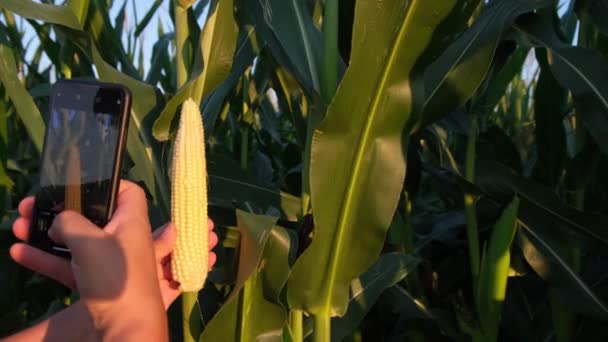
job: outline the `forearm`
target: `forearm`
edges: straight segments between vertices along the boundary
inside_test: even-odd
[[[91,319],[86,308],[81,302],[77,302],[69,307],[55,314],[48,319],[14,335],[10,336],[2,341],[6,342],[39,341],[63,341],[67,342],[76,341],[89,341],[95,338],[94,331]]]
[[[95,327],[86,307],[82,302],[78,302],[57,313],[46,320],[18,333],[1,340],[3,342],[46,341],[78,342],[83,341],[156,341],[163,342],[168,340],[168,330],[166,318],[164,312],[156,317],[148,317],[144,318],[140,315],[134,315],[126,313],[119,319],[114,320],[103,327]]]

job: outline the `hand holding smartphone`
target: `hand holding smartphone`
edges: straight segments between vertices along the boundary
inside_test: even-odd
[[[129,116],[131,105],[131,95],[126,87],[115,84],[71,80],[57,82],[52,89],[50,103],[50,110],[40,165],[40,173],[39,188],[36,194],[29,236],[29,244],[56,255],[70,258],[69,250],[65,246],[56,245],[48,236],[48,231],[56,215],[64,210],[77,211],[99,227],[104,227],[114,213],[127,134]]]

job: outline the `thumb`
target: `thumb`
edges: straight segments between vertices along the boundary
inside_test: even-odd
[[[93,253],[97,250],[96,246],[101,240],[105,240],[106,236],[105,232],[83,216],[76,212],[67,210],[58,214],[55,218],[49,230],[49,236],[54,242],[68,246],[73,257],[79,259]]]

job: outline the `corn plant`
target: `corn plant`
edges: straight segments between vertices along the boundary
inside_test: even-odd
[[[471,340],[476,341],[599,340],[608,339],[606,265],[608,184],[606,180],[608,145],[608,2],[604,0],[383,0],[156,0],[142,5],[131,0],[0,0],[0,246],[0,334],[12,333],[71,304],[74,294],[13,264],[4,251],[14,240],[9,233],[19,199],[33,192],[46,120],[50,82],[62,78],[91,78],[125,84],[134,95],[123,176],[138,182],[146,189],[155,227],[173,219],[181,231],[172,271],[187,292],[168,310],[172,340],[233,341],[275,340],[296,341]],[[206,214],[213,220],[221,240],[216,267],[206,271]],[[200,189],[197,196],[184,196],[179,177],[191,177],[188,186]],[[152,51],[142,47],[157,20]],[[186,133],[196,131],[198,138],[187,144]]]

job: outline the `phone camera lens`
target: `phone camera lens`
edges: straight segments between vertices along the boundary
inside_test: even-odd
[[[121,104],[121,100],[120,99],[115,102],[119,105]]]

